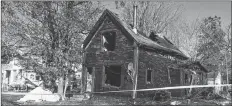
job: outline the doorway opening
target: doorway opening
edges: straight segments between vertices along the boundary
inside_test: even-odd
[[[105,66],[105,82],[106,86],[107,84],[111,86],[113,86],[120,87],[121,83],[121,66],[117,65],[112,65],[114,66]]]

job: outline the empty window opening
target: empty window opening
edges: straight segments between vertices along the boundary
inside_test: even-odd
[[[188,78],[188,74],[185,74],[185,78],[184,76],[185,80],[185,84],[187,84],[189,80]]]
[[[10,70],[6,70],[6,78],[9,78],[11,73],[11,71]]]
[[[36,78],[37,82],[38,81],[40,80],[40,76],[37,75]]]
[[[147,76],[146,81],[149,85],[151,83],[152,79],[152,70],[147,70]]]
[[[87,72],[90,74],[92,74],[92,67],[87,67]]]
[[[107,51],[114,51],[116,43],[116,32],[107,32],[103,33],[103,42],[104,50]]]
[[[22,69],[19,69],[20,76],[21,80],[23,75],[22,73]]]
[[[200,73],[200,79],[202,82],[204,78],[203,73]]]
[[[108,85],[119,87],[121,84],[121,66],[105,66],[105,78],[106,76],[105,84],[110,84]]]
[[[11,71],[10,70],[6,70],[6,73],[7,83],[8,85],[10,81]]]

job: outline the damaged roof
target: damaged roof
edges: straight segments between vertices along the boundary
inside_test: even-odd
[[[120,19],[118,15],[114,13],[107,9],[103,12],[103,13],[99,19],[95,24],[89,34],[86,38],[83,43],[83,48],[87,48],[86,47],[97,31],[103,22],[107,15],[110,18],[114,24],[124,33],[127,38],[132,39],[140,46],[138,47],[143,47],[150,50],[155,51],[157,51],[174,56],[178,58],[183,59],[185,60],[189,58],[184,54],[176,47],[166,38],[157,37],[158,41],[154,41],[147,37],[142,35],[142,33],[137,33],[137,34],[133,32],[131,26],[127,24],[126,23],[126,22]]]
[[[187,60],[183,62],[178,64],[178,68],[179,67],[187,69],[198,69],[205,72],[205,73],[209,73],[209,70],[205,67],[207,66],[204,66],[201,62],[192,60],[190,59],[191,60]]]

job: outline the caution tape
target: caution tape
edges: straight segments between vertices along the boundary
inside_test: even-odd
[[[219,87],[232,86],[232,84],[223,84],[219,85],[199,85],[183,86],[174,86],[170,87],[154,88],[146,89],[130,90],[126,90],[112,91],[96,92],[88,92],[91,93],[96,93],[94,94],[99,93],[106,93],[117,92],[115,93],[120,92],[125,92],[140,91],[151,91],[164,90],[179,89],[183,89],[194,88],[198,88],[213,87]],[[2,92],[2,94],[6,94],[21,95],[19,94],[23,95],[26,94],[26,95],[30,94],[28,95],[54,95],[54,94],[56,95],[57,93],[52,94],[48,94],[32,93],[17,93],[13,92],[9,93],[5,92]],[[74,94],[72,93],[65,93],[68,94]]]
[[[89,92],[92,93],[103,93],[118,92],[125,92],[140,91],[149,91],[164,90],[179,89],[193,88],[197,88],[212,87],[218,87],[231,86],[231,84],[224,84],[220,85],[199,85],[185,86],[179,86],[169,87],[155,88],[145,89],[131,90],[126,90],[112,91],[97,92]]]

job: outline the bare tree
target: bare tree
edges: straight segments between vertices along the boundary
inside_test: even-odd
[[[149,1],[127,2],[123,2],[121,1],[117,4],[122,4],[120,5],[121,7],[123,12],[124,20],[129,24],[133,23],[132,22],[133,16],[133,8],[132,10],[133,5],[138,5],[138,14],[137,19],[138,19],[137,23],[138,27],[138,30],[146,34],[147,35],[149,35],[151,31],[153,31],[157,33],[163,33],[171,23],[174,23],[179,17],[181,13],[182,7],[182,5],[178,3],[168,2],[153,2]]]

